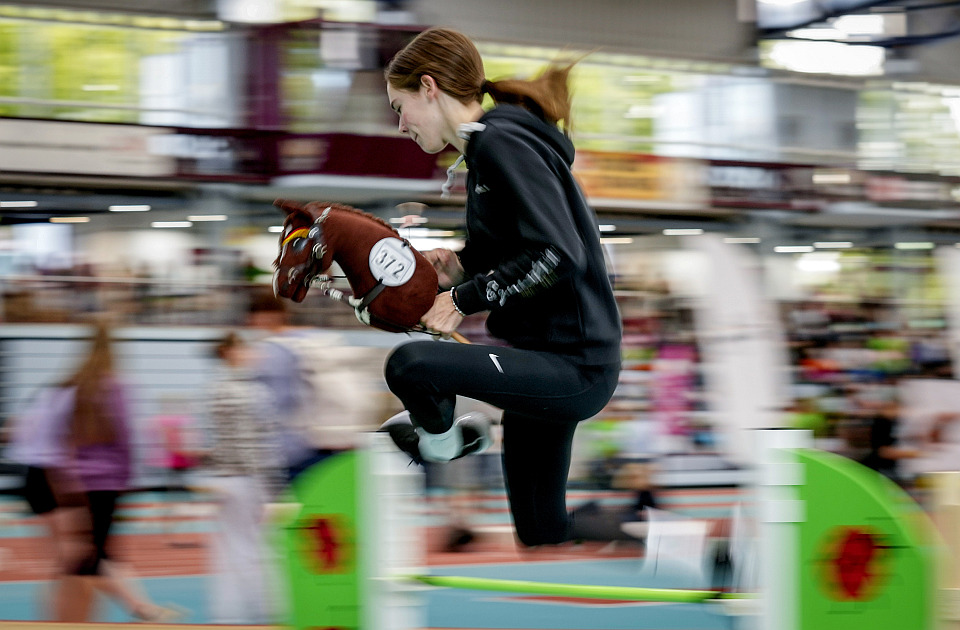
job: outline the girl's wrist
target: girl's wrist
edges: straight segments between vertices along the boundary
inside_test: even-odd
[[[456,288],[455,286],[450,288],[450,295],[453,306],[457,313],[464,317],[468,316],[459,308],[457,297]]]

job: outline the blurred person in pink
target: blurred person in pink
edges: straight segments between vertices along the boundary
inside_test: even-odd
[[[168,535],[174,533],[173,527],[180,517],[177,508],[190,501],[191,495],[187,475],[198,467],[201,451],[197,446],[198,441],[193,417],[186,411],[185,402],[180,396],[166,395],[160,401],[161,412],[149,422],[159,447],[154,464],[163,471],[165,496],[164,533]],[[177,546],[190,545],[172,539],[169,544]]]
[[[183,477],[185,473],[197,465],[197,449],[193,446],[194,440],[192,436],[193,420],[189,415],[176,408],[175,404],[171,401],[169,408],[155,418],[155,423],[161,437],[163,448],[162,460],[161,465],[169,472],[168,485],[178,487],[184,485]]]
[[[222,624],[269,624],[277,614],[271,592],[271,568],[264,528],[266,504],[284,485],[283,460],[280,449],[278,427],[267,410],[269,393],[265,386],[257,381],[251,369],[251,348],[235,333],[229,333],[216,347],[215,354],[223,363],[224,370],[211,387],[209,400],[212,435],[212,443],[208,456],[208,468],[213,477],[210,482],[218,508],[216,534],[210,539],[213,580],[210,605],[212,622]]]
[[[73,392],[73,407],[66,419],[64,434],[67,456],[62,469],[65,473],[52,486],[58,504],[70,513],[65,549],[65,576],[57,597],[55,616],[58,621],[73,622],[90,621],[97,591],[115,599],[136,619],[144,621],[164,621],[176,617],[175,611],[153,604],[139,587],[130,571],[112,559],[108,549],[111,539],[110,533],[119,494],[128,489],[131,476],[130,418],[126,389],[116,376],[110,327],[100,321],[95,327],[90,349],[78,369],[62,383],[61,388]]]

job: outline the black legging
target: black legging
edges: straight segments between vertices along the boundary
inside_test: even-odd
[[[485,402],[504,410],[502,459],[507,492],[518,537],[521,543],[529,546],[560,543],[570,538],[570,525],[566,509],[565,498],[573,438],[577,423],[598,413],[610,399],[617,384],[620,365],[582,366],[560,355],[503,347],[422,341],[400,345],[387,360],[385,375],[389,388],[403,403],[415,424],[433,433],[441,433],[452,427],[456,394]]]
[[[88,491],[86,494],[88,505],[91,529],[90,534],[92,544],[88,552],[75,566],[72,573],[78,575],[99,575],[101,561],[109,559],[107,548],[119,493],[115,491]]]

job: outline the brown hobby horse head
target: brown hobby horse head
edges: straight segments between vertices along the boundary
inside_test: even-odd
[[[275,261],[274,292],[279,297],[302,302],[315,278],[326,274],[333,262],[338,264],[350,285],[353,295],[350,301],[362,322],[393,333],[416,329],[422,316],[432,307],[438,290],[438,277],[432,265],[388,224],[381,219],[343,204],[320,202],[301,203],[278,198],[273,204],[287,214],[280,237],[279,254]]]

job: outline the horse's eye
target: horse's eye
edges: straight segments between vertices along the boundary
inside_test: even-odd
[[[289,244],[292,250],[297,253],[301,253],[305,248],[307,244],[307,239],[303,238],[296,238]]]

